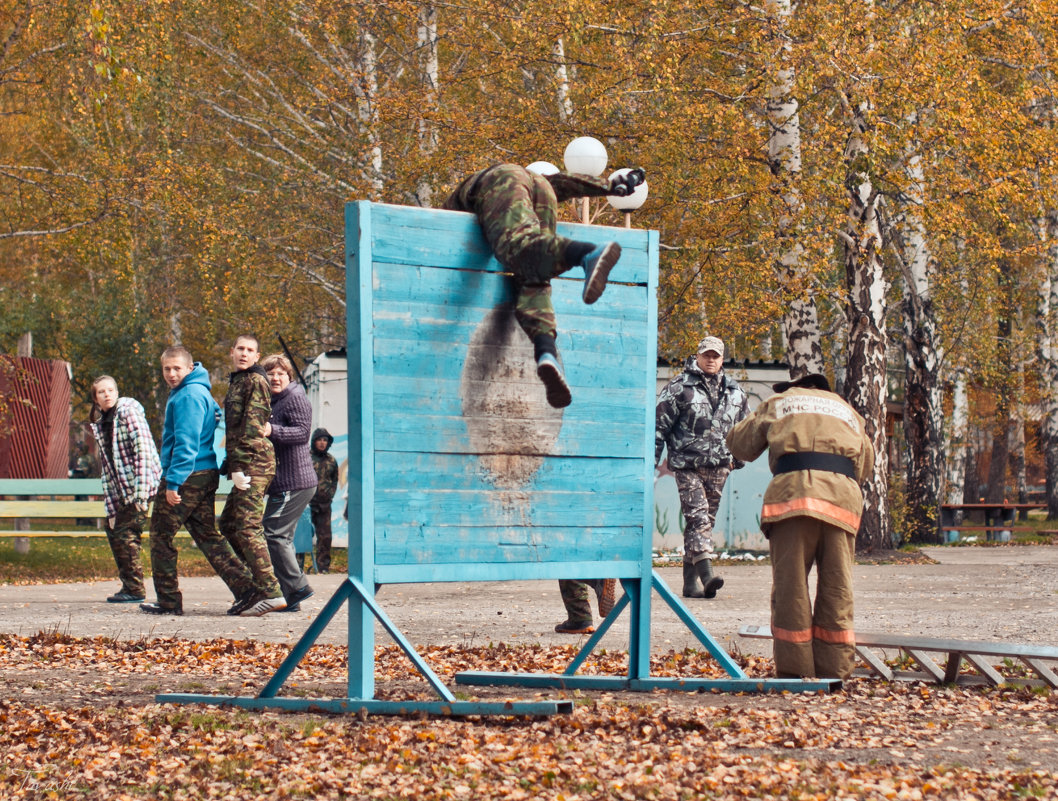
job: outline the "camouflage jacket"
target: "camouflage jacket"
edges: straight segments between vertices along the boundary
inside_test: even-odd
[[[317,491],[311,502],[312,506],[326,506],[330,504],[337,490],[339,481],[339,472],[336,459],[327,451],[334,439],[325,428],[317,428],[313,433],[310,442],[310,450],[313,464],[318,480]],[[322,453],[317,450],[315,443],[319,438],[326,438],[328,447]]]
[[[224,405],[225,421],[226,473],[229,477],[232,472],[242,472],[248,476],[275,475],[275,458],[273,444],[263,433],[263,427],[269,420],[271,413],[271,395],[265,371],[257,364],[247,370],[232,373]]]
[[[558,202],[574,198],[607,196],[611,185],[608,179],[573,173],[560,172],[543,177],[552,185]],[[506,171],[516,175],[520,171],[524,181],[525,169],[517,165],[498,164],[472,174],[460,183],[443,204],[444,209],[460,211],[476,211],[475,197],[479,179],[486,173],[492,171]]]
[[[748,415],[748,398],[739,385],[721,370],[714,378],[703,373],[692,355],[688,360],[682,372],[671,380],[661,391],[656,408],[655,464],[659,462],[664,448],[668,446],[668,464],[671,469],[681,469],[725,466],[742,467],[745,463],[733,458],[725,440],[732,427]]]

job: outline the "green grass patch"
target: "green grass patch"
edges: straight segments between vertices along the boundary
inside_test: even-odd
[[[110,548],[105,536],[93,537],[29,537],[30,547],[27,554],[16,553],[14,537],[0,537],[0,584],[52,583],[116,579],[116,568]],[[177,536],[176,545],[179,552],[178,572],[182,576],[212,576],[215,572],[187,534]],[[333,549],[331,572],[345,573],[347,567],[347,553],[345,549]],[[142,552],[145,574],[151,575],[149,543],[145,535]]]

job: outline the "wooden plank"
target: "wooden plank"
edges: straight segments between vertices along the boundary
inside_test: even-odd
[[[948,657],[945,663],[943,683],[955,683],[959,675],[959,671],[963,658],[963,654],[957,651],[952,651],[948,653]]]
[[[100,478],[86,478],[84,479],[0,479],[0,496],[56,496],[102,495],[102,483]]]
[[[380,524],[377,529],[375,555],[376,564],[472,563],[489,564],[518,562],[559,563],[586,561],[631,561],[639,558],[638,538],[642,531],[631,527],[567,528],[540,526],[519,528],[515,527],[405,527]]]
[[[607,577],[635,579],[642,574],[642,564],[637,561],[574,562],[514,562],[508,563],[468,562],[388,565],[382,564],[375,565],[374,574],[375,580],[382,584],[399,583],[553,580],[565,578],[576,579]]]
[[[991,684],[997,686],[1001,685],[1005,682],[1005,678],[990,664],[982,657],[976,654],[963,654],[964,658],[970,664]]]
[[[885,679],[891,681],[893,678],[893,671],[885,664],[884,660],[880,658],[868,648],[858,643],[856,644],[856,654],[868,665],[871,670]]]
[[[420,214],[403,207],[387,207],[379,204],[372,207],[371,252],[374,260],[450,269],[498,271],[504,270],[493,257],[474,215],[468,213],[422,209]],[[616,240],[622,247],[622,257],[612,274],[617,281],[645,284],[648,276],[648,232],[640,229],[609,228],[560,223],[557,230],[561,235],[597,243]]]
[[[0,518],[100,518],[105,516],[105,507],[103,501],[72,501],[18,500],[12,501],[0,500]]]
[[[1058,675],[1039,659],[1031,657],[1021,657],[1021,661],[1036,672],[1045,683],[1051,688],[1058,689]]]

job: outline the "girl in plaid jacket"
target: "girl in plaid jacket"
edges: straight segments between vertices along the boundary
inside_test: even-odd
[[[121,590],[106,599],[112,603],[128,603],[144,601],[145,595],[141,554],[141,539],[149,503],[158,489],[161,475],[160,459],[141,404],[132,398],[120,397],[116,383],[112,377],[104,375],[93,381],[90,424],[99,447],[102,480],[107,521],[106,534],[115,559],[122,584]]]

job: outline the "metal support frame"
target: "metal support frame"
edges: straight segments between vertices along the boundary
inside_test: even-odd
[[[856,652],[867,668],[854,671],[858,675],[876,675],[888,681],[927,681],[950,684],[985,684],[996,686],[1005,684],[1043,686],[1058,690],[1058,676],[1047,662],[1058,662],[1058,647],[983,641],[952,640],[881,633],[856,632]],[[871,649],[892,650],[907,655],[921,669],[912,671],[891,669],[876,651]],[[994,666],[997,660],[1017,660],[1035,674],[1036,678],[1006,678]],[[738,635],[749,638],[772,638],[770,627],[748,625],[740,628]],[[964,661],[977,672],[973,674],[959,672]],[[942,655],[940,663],[931,654]]]

